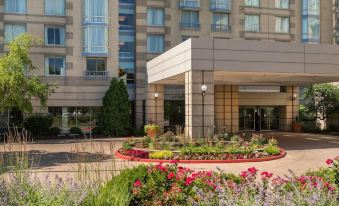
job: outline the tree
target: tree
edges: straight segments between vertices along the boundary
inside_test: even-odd
[[[130,105],[128,92],[124,80],[118,80],[114,78],[111,82],[110,86],[105,95],[103,99],[103,106],[101,110],[101,114],[99,118],[99,125],[101,128],[104,135],[121,136],[126,135],[130,126]]]
[[[41,78],[34,75],[32,71],[37,69],[32,63],[29,53],[30,48],[39,45],[41,41],[33,36],[25,34],[23,34],[11,41],[8,46],[9,52],[0,58],[0,112],[4,112],[16,107],[23,112],[31,112],[33,111],[31,100],[33,97],[39,99],[42,106],[45,106],[49,95],[52,92],[53,86],[43,83]],[[27,77],[26,72],[31,75]]]
[[[339,105],[339,88],[332,84],[324,83],[323,84],[319,84],[313,85],[307,89],[305,94],[306,110],[313,116],[313,120],[319,120],[326,121],[326,120],[330,114],[331,114],[337,110]]]

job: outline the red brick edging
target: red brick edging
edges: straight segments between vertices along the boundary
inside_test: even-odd
[[[121,154],[118,149],[115,152],[115,156],[121,159],[132,161],[142,162],[157,163],[174,163],[172,162],[179,163],[193,163],[191,164],[200,163],[237,163],[254,162],[258,162],[269,161],[278,159],[282,158],[286,156],[286,152],[284,149],[280,148],[280,154],[275,156],[266,157],[249,159],[240,159],[220,160],[171,160],[153,159],[149,159],[139,158],[128,156]]]

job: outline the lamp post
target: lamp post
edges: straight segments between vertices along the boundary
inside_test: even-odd
[[[208,90],[208,86],[204,84],[201,86],[202,96],[202,134],[204,137],[204,125],[205,127],[204,122],[204,98],[206,94],[206,93]]]
[[[157,125],[158,120],[157,122],[157,100],[159,96],[159,94],[157,93],[154,94],[155,104],[155,122]]]

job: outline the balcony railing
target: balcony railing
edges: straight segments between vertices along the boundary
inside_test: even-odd
[[[107,80],[109,77],[109,72],[107,71],[85,71],[85,78],[88,80]]]
[[[216,12],[229,12],[231,9],[231,5],[230,0],[225,0],[222,2],[214,0],[211,0],[210,3],[210,10]]]
[[[192,23],[188,22],[190,23],[181,22],[181,24],[180,24],[182,29],[196,30],[200,30],[200,23]]]
[[[231,31],[231,27],[229,25],[221,24],[212,24],[211,26],[211,30],[214,32],[229,32]]]
[[[180,0],[179,4],[179,8],[184,9],[200,9],[200,0]]]

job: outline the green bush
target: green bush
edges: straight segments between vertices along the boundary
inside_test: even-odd
[[[230,140],[235,142],[239,142],[241,138],[237,135],[235,135],[231,137]]]
[[[72,127],[70,130],[70,134],[78,134],[79,135],[83,134],[82,130],[80,128],[76,127]]]
[[[92,134],[97,135],[101,135],[102,133],[102,129],[99,127],[94,127],[92,130]]]
[[[130,104],[129,97],[125,82],[122,79],[118,80],[114,78],[111,82],[110,86],[105,95],[103,99],[103,106],[100,115],[98,119],[98,124],[102,129],[103,134],[109,136],[124,136],[128,134],[130,126]]]
[[[161,151],[153,152],[152,151],[149,155],[150,158],[153,159],[168,159],[172,158],[174,154],[173,153],[173,152],[165,150]]]
[[[36,116],[31,116],[25,119],[24,124],[24,128],[33,135],[48,135],[50,130],[50,128],[52,125],[52,118],[48,116],[38,115],[34,115]]]
[[[61,131],[59,127],[52,127],[51,129],[50,127],[49,134],[50,135],[55,136],[59,135]]]
[[[132,193],[133,185],[137,179],[144,179],[147,174],[147,166],[143,165],[130,169],[126,169],[121,172],[118,176],[113,177],[111,181],[110,181],[101,188],[98,193],[94,194],[90,194],[86,197],[84,201],[83,206],[125,206],[130,204],[132,197]]]
[[[142,128],[138,128],[140,129],[133,129],[132,131],[132,135],[137,137],[141,137],[145,135],[144,129]]]
[[[267,145],[264,150],[265,152],[271,155],[276,155],[280,154],[280,150],[279,147],[278,147],[271,145]]]

